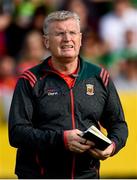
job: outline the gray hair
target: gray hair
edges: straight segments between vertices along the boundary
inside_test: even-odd
[[[56,11],[49,14],[46,18],[44,22],[43,29],[43,31],[45,35],[48,34],[48,28],[50,23],[57,21],[63,21],[68,19],[72,19],[76,20],[77,23],[80,28],[80,16],[79,18],[78,14],[75,13],[70,11],[60,10],[62,11]]]

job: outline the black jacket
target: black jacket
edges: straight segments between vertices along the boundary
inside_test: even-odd
[[[16,174],[20,177],[27,178],[50,178],[55,179],[85,178],[98,178],[99,160],[94,158],[86,152],[82,154],[75,154],[66,149],[64,141],[64,131],[77,128],[83,131],[93,124],[99,128],[99,123],[108,131],[108,136],[116,145],[115,154],[125,145],[128,133],[126,121],[125,123],[123,112],[119,98],[115,88],[106,70],[84,61],[80,57],[80,65],[78,74],[71,75],[75,78],[75,85],[70,89],[62,78],[50,69],[48,62],[50,57],[43,62],[35,67],[24,72],[19,79],[15,89],[9,116],[9,140],[11,145],[17,148]]]

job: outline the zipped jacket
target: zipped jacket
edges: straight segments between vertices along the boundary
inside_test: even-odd
[[[70,75],[75,79],[72,88],[69,88],[65,81],[55,72],[51,68],[48,63],[50,56],[40,64],[26,71],[20,76],[15,89],[11,106],[9,118],[9,139],[11,146],[17,148],[17,156],[15,173],[20,177],[32,178],[65,179],[74,179],[99,178],[99,172],[100,163],[98,159],[94,158],[87,152],[81,154],[77,154],[69,151],[65,146],[64,133],[66,130],[77,129],[84,131],[93,124],[98,128],[103,127],[107,130],[108,136],[115,144],[115,154],[123,147],[125,146],[128,134],[127,124],[125,120],[119,97],[108,72],[103,68],[94,65],[83,60],[79,56],[79,69],[77,74]]]

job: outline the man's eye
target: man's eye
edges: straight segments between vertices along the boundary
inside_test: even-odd
[[[69,35],[76,35],[77,33],[73,31],[68,32],[71,34]]]
[[[54,35],[59,36],[63,36],[64,34],[64,32],[58,32]]]
[[[76,36],[77,34],[78,33],[74,31],[70,31],[68,32],[57,32],[56,31],[55,36],[59,36],[62,37],[67,34],[69,34],[71,36]]]

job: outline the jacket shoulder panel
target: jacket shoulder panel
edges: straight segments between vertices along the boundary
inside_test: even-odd
[[[85,73],[83,73],[90,77],[93,76],[99,76],[99,75],[101,71],[101,67],[98,66],[94,64],[87,62],[85,62]]]
[[[36,83],[40,78],[42,75],[42,71],[43,63],[39,64],[23,72],[19,77],[19,79],[22,78],[28,80],[32,88],[34,87]]]
[[[31,86],[31,87],[35,87],[34,86],[37,81],[37,78],[36,77],[30,70],[26,70],[24,73],[19,76],[19,79],[23,78],[24,79],[28,80]]]
[[[86,78],[91,77],[96,77],[96,78],[101,80],[104,86],[107,87],[109,80],[109,76],[110,78],[109,72],[104,68],[94,64],[87,62],[85,62],[85,71],[84,76],[86,76]]]

